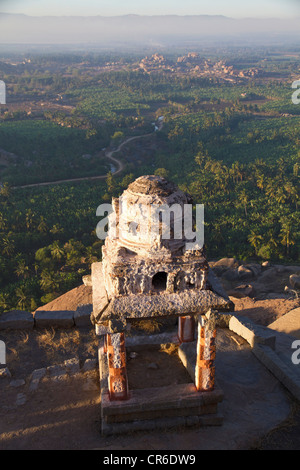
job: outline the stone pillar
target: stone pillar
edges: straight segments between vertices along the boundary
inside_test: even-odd
[[[115,333],[113,334],[107,334],[107,355],[109,372],[108,385],[109,390],[110,400],[124,400],[128,399],[129,395],[128,390],[128,384],[126,364],[125,335],[124,333]]]
[[[180,316],[178,319],[178,338],[181,343],[190,342],[194,340],[195,326],[195,321],[193,316]]]
[[[213,391],[215,384],[215,362],[216,348],[215,344],[216,332],[216,325],[214,317],[199,316],[198,327],[197,356],[195,374],[195,384],[198,391]]]

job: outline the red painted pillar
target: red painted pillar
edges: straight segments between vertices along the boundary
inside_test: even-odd
[[[195,330],[195,321],[193,316],[182,316],[178,318],[178,338],[181,343],[190,342],[194,340]]]
[[[109,373],[108,384],[109,390],[110,400],[125,400],[129,398],[128,381],[127,377],[126,360],[125,337],[125,333],[117,333],[113,334],[107,334],[107,353]]]
[[[197,357],[195,375],[195,384],[198,391],[213,391],[215,384],[215,364],[216,348],[215,344],[216,334],[216,327],[205,319],[205,317],[201,316],[198,323]]]

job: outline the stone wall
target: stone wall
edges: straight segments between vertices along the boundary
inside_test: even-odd
[[[31,313],[26,311],[22,311],[16,310],[4,313],[0,315],[0,331],[9,329],[16,330],[25,330],[36,328],[64,328],[81,327],[92,326],[90,318],[92,311],[92,304],[86,304],[84,305],[79,305],[75,311],[44,311],[40,310],[35,313]]]

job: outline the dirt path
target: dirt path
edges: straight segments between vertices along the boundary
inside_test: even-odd
[[[149,133],[141,136],[137,136],[131,137],[127,139],[118,146],[118,148],[112,151],[108,152],[105,156],[107,158],[111,160],[115,163],[117,164],[117,168],[119,168],[112,174],[116,175],[122,172],[124,168],[124,164],[119,160],[111,155],[115,154],[113,153],[118,153],[122,148],[124,146],[131,141],[150,136],[154,133]],[[98,179],[107,177],[107,175],[95,177],[90,178],[96,178]],[[85,179],[87,178],[82,178]]]
[[[13,189],[20,189],[32,187],[37,187],[53,185],[66,183],[73,182],[87,181],[98,180],[107,178],[107,174],[103,175],[77,178],[66,179],[49,182],[36,183],[18,186],[13,187]],[[128,138],[117,147],[117,149],[109,151],[105,155],[106,158],[110,160],[117,165],[117,170],[112,174],[117,175],[122,172],[124,168],[124,164],[119,160],[112,155],[117,153],[128,143],[135,140],[151,136],[153,132],[152,133],[144,134],[140,136],[134,136]],[[163,124],[161,120],[158,127],[158,130],[161,130]]]

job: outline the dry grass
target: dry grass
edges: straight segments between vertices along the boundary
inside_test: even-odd
[[[19,353],[17,349],[13,347],[7,346],[7,359],[10,363],[19,360]]]
[[[20,337],[20,341],[19,345],[27,345],[29,340],[29,336],[28,332],[21,332]]]
[[[50,330],[45,330],[37,335],[37,342],[39,346],[39,347],[47,349],[48,347],[52,347],[54,338],[55,336],[55,331],[52,327]]]
[[[168,343],[166,344],[162,344],[160,348],[160,352],[163,352],[169,355],[173,355],[178,354],[178,345],[172,343]]]
[[[63,363],[67,359],[77,357],[83,360],[92,357],[97,357],[98,341],[94,329],[76,329],[74,328],[66,330],[60,329],[49,328],[45,329],[38,329],[27,331],[6,330],[5,334],[0,334],[0,339],[6,343],[7,361],[10,371],[14,377],[23,377],[32,373],[32,370],[55,364]]]
[[[95,355],[95,351],[97,351],[98,347],[98,339],[96,335],[94,330],[91,330],[89,334],[90,340],[86,345],[85,343],[85,350],[88,356],[89,355]]]
[[[52,359],[56,355],[60,353],[70,353],[74,352],[74,348],[78,348],[80,344],[80,334],[78,330],[70,331],[66,332],[62,331],[56,331],[52,328],[42,332],[38,334],[37,338],[37,342],[40,348],[44,349],[48,357]]]
[[[162,325],[158,320],[152,319],[151,320],[145,319],[147,320],[142,320],[132,321],[131,324],[134,329],[141,331],[147,334],[152,334],[160,330],[160,329]]]

